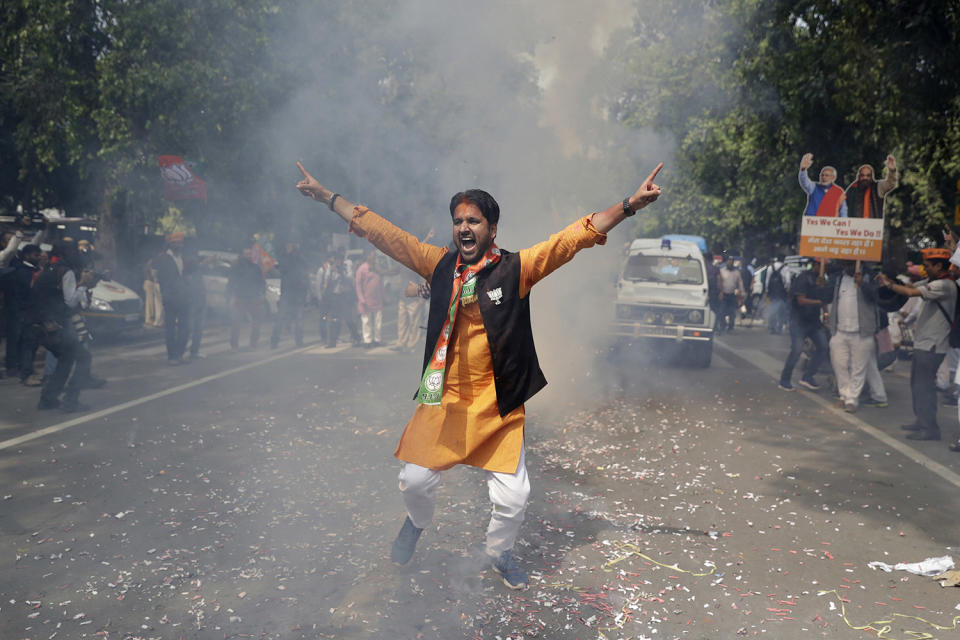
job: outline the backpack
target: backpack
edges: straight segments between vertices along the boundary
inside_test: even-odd
[[[766,280],[767,295],[772,299],[787,299],[787,291],[783,281],[782,272],[785,265],[781,265],[778,269],[771,269]]]
[[[950,327],[948,334],[948,343],[951,348],[960,348],[960,322],[957,321],[960,319],[960,286],[953,280],[957,295],[955,299],[954,311],[952,319],[939,301],[935,301],[938,307],[945,317]]]

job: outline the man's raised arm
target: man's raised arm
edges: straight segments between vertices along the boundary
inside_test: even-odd
[[[355,204],[336,194],[322,185],[304,168],[302,164],[298,161],[297,166],[302,173],[304,177],[297,185],[297,188],[303,195],[325,204],[333,211],[339,215],[343,220],[349,224],[353,215]],[[335,200],[331,202],[335,195]]]
[[[416,237],[370,212],[360,221],[355,220],[355,204],[321,185],[298,161],[297,166],[303,175],[303,179],[295,185],[303,195],[325,204],[349,225],[352,232],[366,239],[387,255],[424,278],[429,279],[437,263],[447,249],[419,241]]]
[[[816,185],[811,180],[807,172],[813,161],[813,157],[812,153],[805,153],[801,159],[798,177],[801,187],[808,195],[812,195]]]
[[[661,194],[661,188],[653,182],[664,165],[661,161],[633,195],[621,202],[611,206],[606,210],[594,214],[593,219],[594,227],[601,233],[607,233],[626,218],[655,201]]]

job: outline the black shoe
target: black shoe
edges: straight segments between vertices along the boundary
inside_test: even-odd
[[[935,440],[940,440],[941,436],[939,431],[933,431],[921,430],[908,433],[905,439],[922,441]]]
[[[107,383],[106,379],[94,376],[90,376],[81,386],[81,388],[86,389],[98,389],[104,387]]]
[[[90,406],[75,400],[76,401],[65,400],[61,406],[61,410],[66,413],[83,412],[90,410]]]
[[[914,432],[923,430],[923,427],[918,424],[914,423],[902,425],[901,424],[900,429],[906,431],[912,431]]]
[[[391,561],[399,565],[404,565],[408,563],[413,556],[417,542],[423,530],[414,526],[408,515],[397,537],[393,543],[391,553]]]
[[[58,408],[62,405],[59,400],[55,398],[53,399],[49,399],[41,397],[41,398],[37,406],[38,410],[49,410]]]

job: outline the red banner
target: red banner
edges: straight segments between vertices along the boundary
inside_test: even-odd
[[[171,201],[190,199],[201,199],[206,203],[206,187],[204,181],[195,175],[181,156],[164,155],[157,157],[160,165],[164,191],[164,196]]]
[[[254,263],[260,266],[262,273],[265,275],[275,266],[276,262],[274,258],[258,243],[254,243],[252,250],[253,255],[252,258]]]

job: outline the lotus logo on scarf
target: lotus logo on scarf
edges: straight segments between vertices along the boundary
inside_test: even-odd
[[[434,372],[429,375],[425,381],[425,386],[428,391],[435,392],[441,389],[443,380],[443,372]]]

